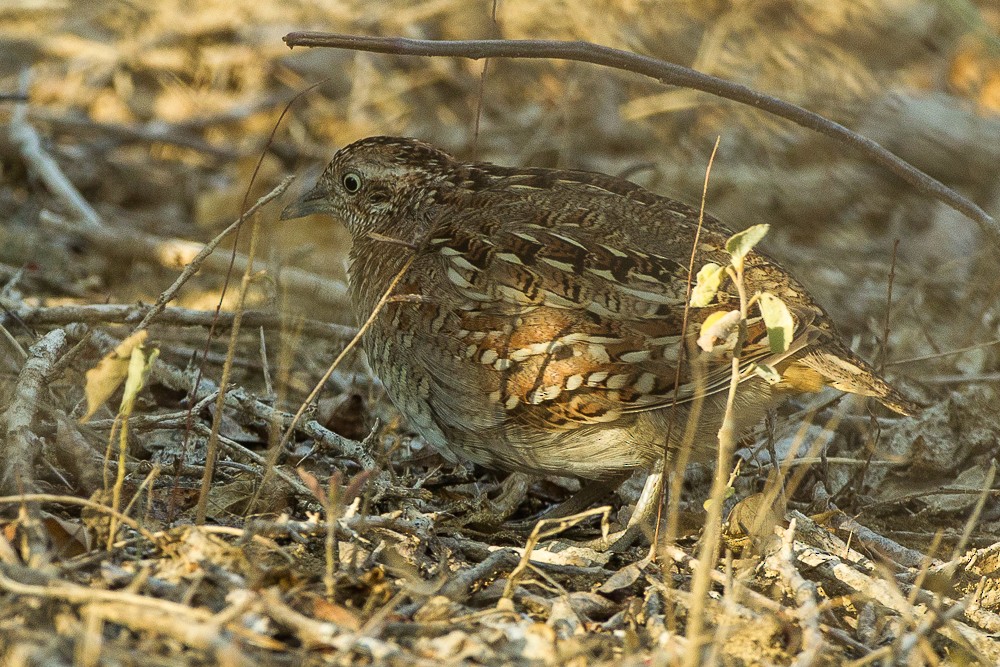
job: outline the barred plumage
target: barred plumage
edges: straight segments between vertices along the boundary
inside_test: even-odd
[[[705,396],[694,454],[706,458],[714,449],[730,374],[729,352],[700,352],[692,343],[707,315],[739,308],[737,294],[721,291],[710,307],[690,310],[687,332],[682,332],[688,260],[698,223],[698,211],[617,177],[580,171],[506,168],[484,163],[463,163],[420,141],[372,136],[339,150],[315,187],[283,212],[282,219],[323,212],[344,220],[353,237],[349,275],[352,302],[363,321],[411,255],[417,255],[395,291],[415,298],[390,300],[365,336],[365,351],[395,404],[429,442],[445,453],[502,469],[603,480],[652,465],[662,454],[682,344],[686,346],[677,395],[677,423],[682,425],[694,396]],[[770,351],[763,322],[751,320],[741,363],[767,363],[783,373],[783,381],[774,387],[752,374],[740,384],[736,404],[741,427],[753,426],[784,393],[813,390],[827,383],[845,391],[873,396],[898,413],[913,407],[839,339],[826,313],[786,271],[758,251],[747,255],[745,279],[748,292],[769,291],[784,300],[796,322],[791,349],[777,356]],[[732,232],[706,215],[695,262],[729,263],[724,244]]]

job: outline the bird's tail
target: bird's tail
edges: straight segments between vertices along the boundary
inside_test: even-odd
[[[920,407],[909,400],[879,375],[875,369],[843,344],[832,340],[811,349],[804,355],[796,359],[796,363],[818,374],[824,383],[845,392],[874,397],[889,409],[902,415],[913,415]]]

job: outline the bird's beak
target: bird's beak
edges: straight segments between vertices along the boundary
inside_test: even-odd
[[[321,183],[317,183],[313,188],[302,195],[301,197],[284,208],[280,215],[280,220],[286,220],[298,218],[317,213],[324,212],[324,201],[327,194]]]

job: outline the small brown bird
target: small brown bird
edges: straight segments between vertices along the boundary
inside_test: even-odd
[[[393,402],[419,433],[449,459],[464,458],[493,468],[611,482],[637,469],[649,469],[662,457],[668,429],[673,449],[680,443],[687,414],[697,395],[703,399],[693,458],[709,458],[715,450],[731,374],[729,351],[704,352],[694,345],[706,316],[740,308],[734,285],[725,282],[709,307],[689,309],[687,331],[682,331],[688,283],[688,263],[700,217],[697,210],[622,179],[598,173],[461,162],[426,143],[407,138],[370,137],[341,149],[312,189],[282,212],[282,220],[321,212],[343,220],[353,237],[349,271],[350,296],[359,321],[365,321],[400,271],[403,275],[363,339],[365,352]],[[746,293],[770,292],[789,306],[795,329],[788,352],[771,353],[764,324],[751,318],[741,356],[742,368],[765,362],[782,374],[778,385],[746,372],[735,396],[739,430],[754,426],[783,395],[833,386],[841,390],[874,397],[896,412],[907,414],[912,406],[840,340],[827,314],[792,276],[763,254],[752,250],[745,260]],[[697,249],[695,271],[707,262],[730,263],[724,245],[733,232],[706,214]],[[674,403],[676,427],[667,429]]]

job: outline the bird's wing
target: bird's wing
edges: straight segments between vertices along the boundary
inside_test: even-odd
[[[619,195],[567,193],[527,188],[522,196],[474,197],[438,221],[421,252],[436,283],[421,291],[442,296],[440,302],[461,303],[452,326],[443,328],[444,342],[468,361],[494,372],[486,390],[512,420],[542,420],[551,427],[572,429],[581,425],[611,422],[631,413],[658,409],[673,403],[675,380],[679,379],[676,400],[681,403],[726,389],[731,375],[731,350],[702,351],[693,345],[704,320],[713,312],[739,310],[739,299],[731,284],[719,293],[710,307],[688,310],[686,334],[683,329],[688,278],[687,266],[697,221],[652,204],[623,201]],[[766,330],[759,318],[751,321],[739,363],[744,376],[752,363],[777,363],[809,345],[816,331],[815,322],[823,313],[808,302],[791,304],[794,326],[791,352],[774,355],[768,346]],[[724,247],[728,232],[715,223],[702,229],[694,269],[707,261],[728,262]],[[790,277],[761,254],[747,256],[748,283],[788,284]],[[444,364],[430,364],[444,396],[454,396],[456,379]],[[682,344],[687,348],[678,379],[678,363]],[[636,237],[636,229],[647,229],[645,240]]]

